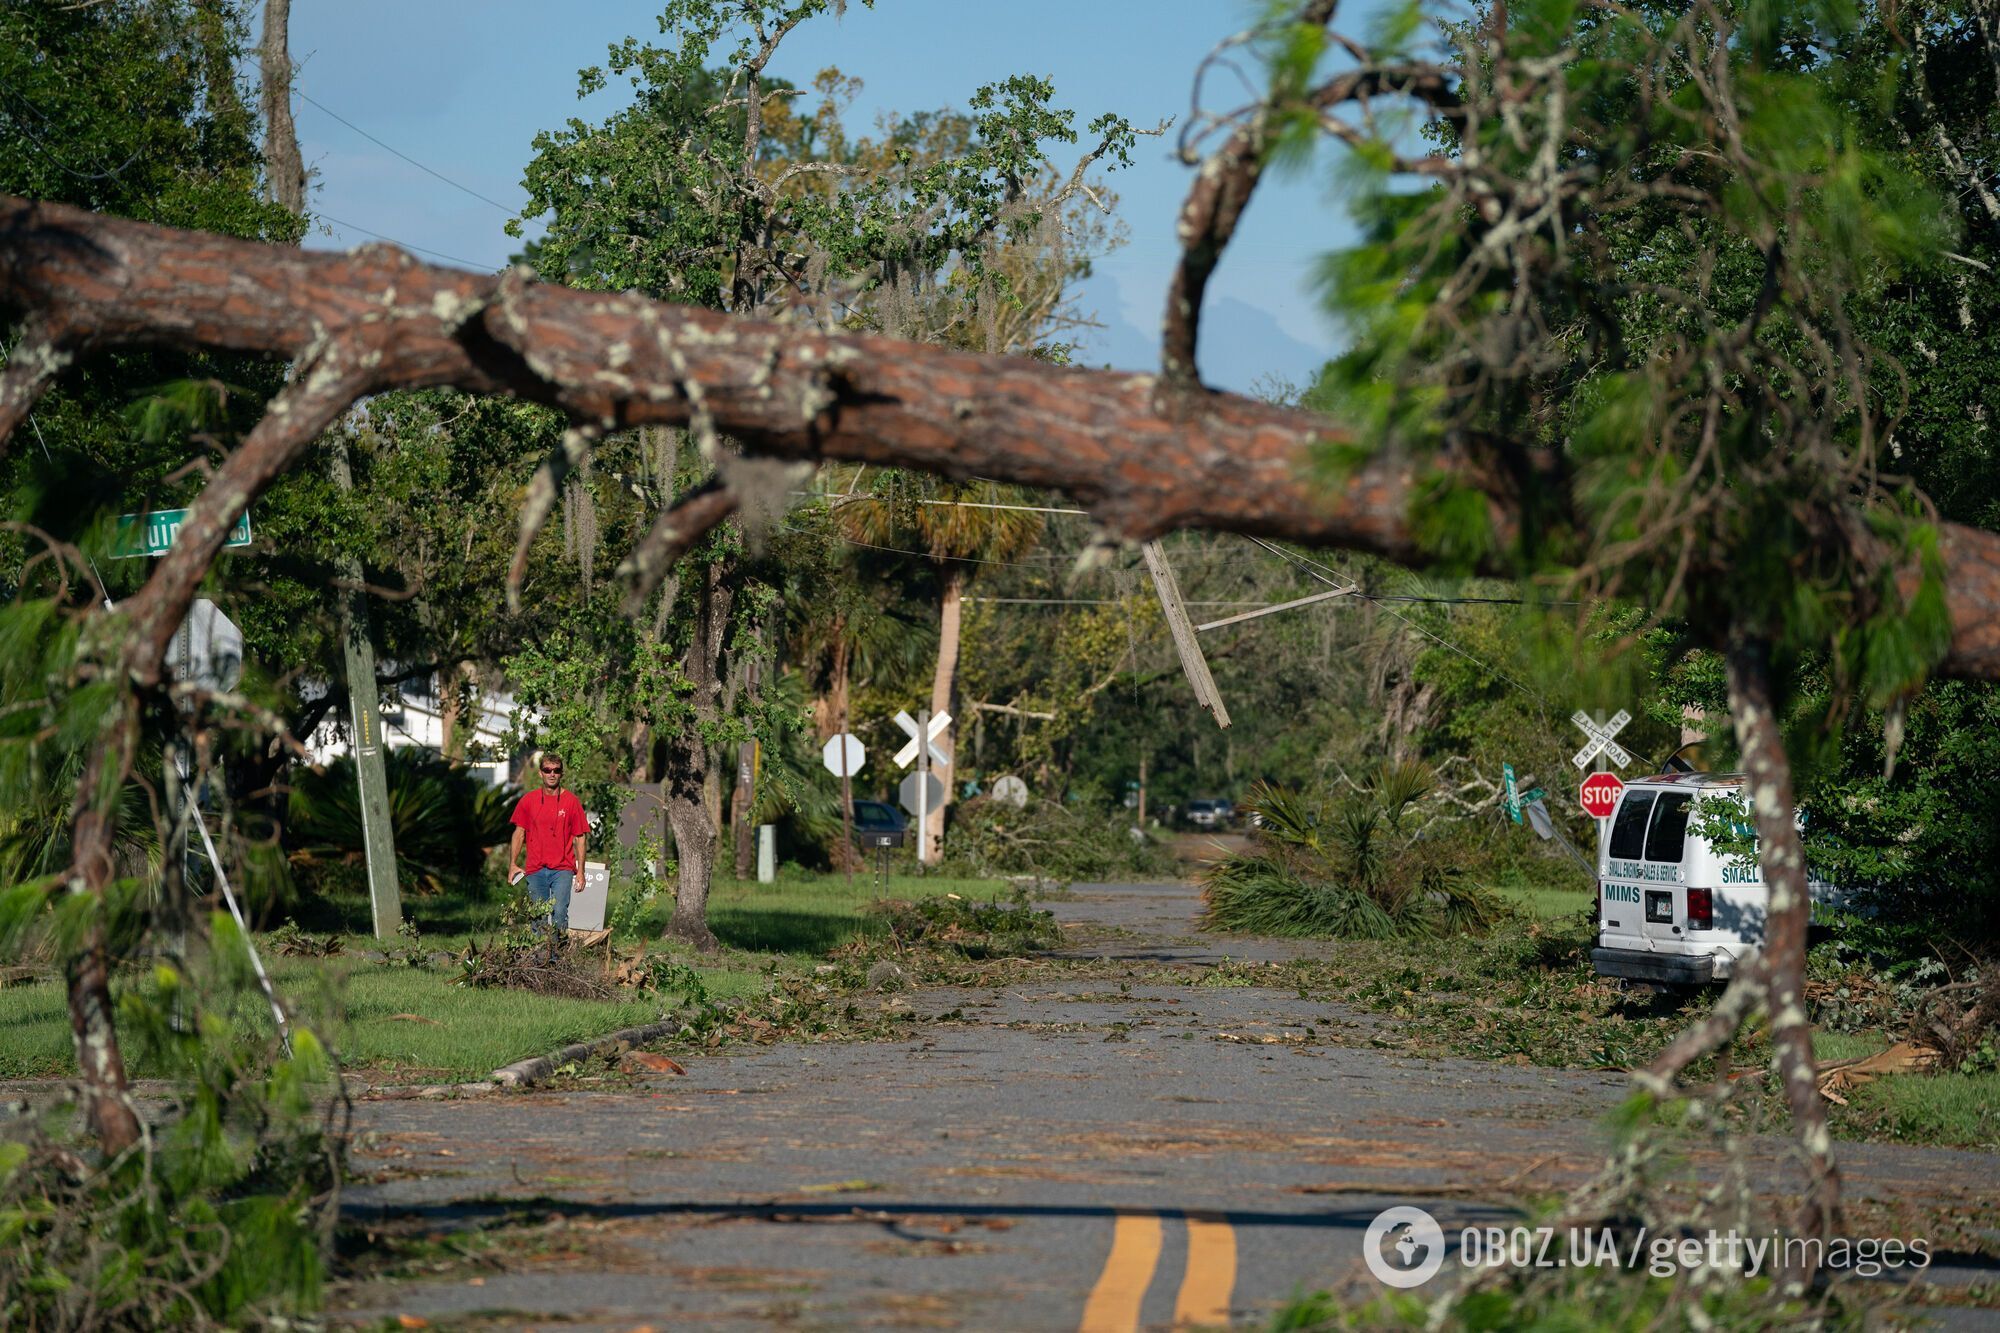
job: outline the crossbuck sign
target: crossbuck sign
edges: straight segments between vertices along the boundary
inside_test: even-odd
[[[906,767],[918,757],[920,742],[928,751],[931,764],[949,767],[949,760],[934,743],[950,724],[952,716],[943,712],[931,716],[921,735],[918,722],[905,711],[900,711],[893,720],[911,738],[893,758],[898,767]]]
[[[1602,753],[1616,768],[1632,765],[1632,756],[1612,739],[1632,720],[1628,712],[1621,710],[1608,723],[1600,724],[1582,710],[1574,714],[1571,721],[1584,732],[1588,740],[1584,747],[1572,757],[1573,764],[1580,769],[1588,768],[1596,757]]]

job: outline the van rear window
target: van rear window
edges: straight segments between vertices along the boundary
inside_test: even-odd
[[[1628,791],[1615,816],[1609,847],[1609,856],[1616,859],[1639,860],[1643,858],[1648,819],[1658,792],[1653,790]]]
[[[1687,826],[1689,821],[1691,796],[1685,793],[1667,793],[1658,799],[1647,838],[1645,857],[1647,861],[1679,863],[1683,858]]]

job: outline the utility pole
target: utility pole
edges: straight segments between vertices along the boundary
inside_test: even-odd
[[[377,939],[394,938],[402,923],[374,655],[361,565],[355,557],[341,556],[336,565],[344,585],[339,596],[339,616],[349,694],[349,712],[374,932]],[[336,434],[329,438],[332,458],[330,471],[336,490],[346,497],[353,489],[346,441]]]
[[[373,649],[361,565],[353,556],[338,558],[335,570],[345,585],[337,600],[349,696],[349,711],[374,932],[378,940],[395,937],[402,923]],[[291,111],[292,68],[288,47],[290,0],[266,0],[260,54],[263,111],[266,124],[265,159],[268,190],[273,200],[295,214],[304,214],[305,175]],[[338,492],[345,498],[353,489],[346,441],[337,434],[330,437],[331,477]]]
[[[1217,689],[1189,618],[1175,577],[1161,544],[1157,540],[1142,544],[1142,553],[1162,607],[1164,617],[1197,703],[1209,711],[1220,729],[1230,727],[1230,717]]]

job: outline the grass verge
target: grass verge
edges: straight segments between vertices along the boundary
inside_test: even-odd
[[[1502,889],[1521,905],[1524,919],[1483,939],[1347,942],[1324,957],[1245,971],[1250,984],[1269,985],[1277,977],[1309,998],[1348,1004],[1396,1020],[1393,1029],[1370,1039],[1377,1045],[1422,1056],[1471,1058],[1521,1065],[1626,1071],[1644,1065],[1709,1009],[1716,991],[1661,993],[1626,988],[1595,974],[1589,960],[1595,927],[1588,900],[1559,890]],[[1894,1075],[1855,1088],[1846,1106],[1830,1105],[1831,1124],[1838,1136],[2000,1151],[2000,1070]],[[1819,1053],[1828,1060],[1869,1053],[1889,1045],[1891,1033],[1874,1028],[1821,1035]],[[1734,1068],[1757,1068],[1769,1059],[1762,1030],[1753,1030],[1735,1051]],[[1709,1076],[1715,1067],[1707,1062],[1690,1071],[1691,1079]]]
[[[671,1002],[657,996],[605,1002],[454,985],[455,966],[412,966],[403,956],[454,953],[497,928],[497,907],[490,922],[463,903],[408,902],[410,920],[456,928],[385,946],[364,934],[344,934],[341,952],[327,958],[275,957],[264,949],[274,982],[300,1017],[325,1035],[346,1068],[423,1081],[478,1077],[512,1061],[625,1027],[656,1021]],[[885,920],[867,910],[878,894],[869,879],[789,873],[771,885],[719,880],[711,894],[710,923],[725,947],[719,955],[699,956],[653,944],[653,952],[674,952],[696,968],[711,999],[726,1002],[760,996],[771,990],[774,975],[805,971],[831,951],[887,933]],[[0,989],[0,1078],[69,1077],[75,1068],[63,988],[53,979]],[[1002,881],[892,875],[887,896],[914,901],[953,893],[980,903],[1005,895]],[[272,1019],[259,997],[239,1002],[230,1019],[244,1035],[269,1033]],[[671,903],[661,900],[638,915],[639,937],[657,941]],[[114,993],[152,984],[142,969],[131,968],[115,979]],[[133,1074],[143,1078],[153,1073],[135,1051]]]

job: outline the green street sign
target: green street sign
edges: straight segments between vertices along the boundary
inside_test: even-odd
[[[152,557],[165,555],[174,543],[189,511],[184,508],[121,516],[118,521],[115,554],[117,558]],[[224,543],[224,549],[248,548],[252,543],[252,533],[247,512],[238,519]]]
[[[1515,772],[1511,764],[1503,763],[1504,800],[1506,812],[1511,820],[1518,824],[1522,823],[1521,804],[1518,793]]]

